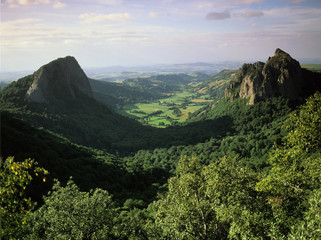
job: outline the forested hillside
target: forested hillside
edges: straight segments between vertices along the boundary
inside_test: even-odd
[[[44,101],[38,102],[26,97],[26,93],[37,80],[37,76],[31,75],[15,81],[0,91],[1,111],[1,158],[0,162],[1,234],[2,239],[315,239],[320,238],[321,170],[321,95],[318,91],[308,98],[291,99],[282,95],[266,98],[249,105],[248,98],[229,97],[223,98],[224,87],[233,83],[240,74],[237,70],[224,70],[217,75],[202,81],[178,75],[139,79],[125,81],[128,86],[90,81],[94,97],[99,92],[101,97],[111,96],[119,105],[127,101],[141,101],[138,97],[146,97],[151,93],[158,97],[156,92],[177,94],[176,87],[184,85],[196,94],[204,94],[213,101],[191,114],[186,122],[162,129],[142,125],[138,121],[120,115],[107,105],[85,93],[67,79],[65,94],[59,94],[59,87],[44,90],[50,95],[43,95]],[[320,75],[304,70],[306,76],[311,76],[314,82],[319,81]]]

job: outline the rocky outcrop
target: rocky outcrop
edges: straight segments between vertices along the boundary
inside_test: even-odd
[[[80,91],[88,96],[92,96],[92,90],[86,75],[79,65],[76,59],[72,56],[68,56],[64,58],[60,58],[49,63],[43,66],[33,74],[33,82],[26,94],[26,97],[36,102],[48,102],[52,99],[76,99],[76,91]]]
[[[292,99],[297,99],[301,94],[305,84],[301,68],[299,62],[294,59],[287,53],[280,49],[276,49],[274,56],[269,58],[265,64],[261,62],[257,62],[253,64],[244,64],[238,73],[236,81],[226,88],[225,93],[225,97],[231,97],[231,99],[239,98],[248,99],[248,104],[253,104],[259,100],[272,97],[283,96]]]
[[[264,78],[262,87],[263,89],[263,95],[265,98],[278,96],[282,96],[294,99],[298,98],[302,90],[304,83],[302,76],[302,71],[299,62],[292,58],[290,55],[279,49],[276,49],[274,56],[269,58],[266,63],[263,69],[262,73]]]

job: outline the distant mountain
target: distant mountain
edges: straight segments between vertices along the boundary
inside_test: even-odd
[[[89,79],[93,92],[95,99],[96,99],[114,108],[125,103],[129,103],[148,102],[167,97],[169,93],[172,93],[182,88],[182,85],[186,86],[190,83],[198,83],[209,78],[209,76],[205,74],[199,73],[182,74],[176,73],[178,74],[162,74],[149,77],[140,77],[127,79],[120,83],[118,82],[107,82],[93,79]]]
[[[236,80],[227,87],[225,91],[225,97],[229,97],[232,100],[236,98],[249,99],[249,104],[253,104],[260,100],[273,97],[282,96],[293,100],[298,99],[301,97],[305,97],[313,93],[314,91],[321,90],[321,74],[315,73],[301,68],[300,64],[287,53],[277,48],[273,57],[269,57],[266,63],[258,62],[251,64],[244,64],[237,74]]]
[[[171,64],[164,64],[145,66],[127,67],[115,66],[117,67],[94,68],[90,68],[84,69],[86,73],[89,78],[102,80],[107,81],[115,81],[119,82],[127,79],[131,79],[141,77],[149,77],[158,75],[175,74],[183,74],[200,73],[212,76],[225,69],[233,69],[238,68],[243,64],[240,62],[234,62],[224,61],[226,62],[210,63],[199,62],[193,63]]]

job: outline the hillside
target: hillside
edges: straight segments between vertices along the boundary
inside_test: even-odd
[[[60,84],[49,83],[51,81],[55,82],[56,78],[52,78],[42,91],[48,93],[45,102],[39,102],[25,95],[31,89],[40,89],[33,86],[38,80],[36,75],[31,75],[12,83],[1,91],[1,109],[11,113],[16,117],[28,122],[36,127],[42,127],[65,137],[76,143],[96,148],[123,155],[127,155],[140,149],[152,149],[158,147],[169,147],[175,145],[195,144],[204,141],[217,134],[218,126],[222,124],[217,124],[217,120],[195,123],[190,125],[173,128],[169,128],[163,131],[143,125],[132,119],[119,115],[103,103],[97,101],[80,90],[66,78],[66,83]],[[57,65],[57,60],[44,67],[54,68],[50,64]],[[73,89],[69,94],[61,94],[67,89]],[[182,81],[190,82],[192,78],[186,79],[182,77]],[[64,81],[61,77],[59,81]],[[36,73],[41,71],[42,67]],[[69,84],[67,88],[65,84]]]
[[[217,100],[223,97],[226,86],[231,82],[235,80],[235,77],[237,70],[229,70],[225,69],[227,70],[223,70],[217,74],[210,78],[194,86],[200,89],[196,91],[200,94],[204,94],[205,93],[209,95],[211,99],[215,99]]]
[[[288,54],[277,50],[275,56],[267,60],[274,70],[268,70],[265,63],[244,64],[240,70],[224,70],[217,75],[199,82],[183,75],[153,77],[144,79],[130,79],[123,85],[88,80],[74,59],[58,59],[45,65],[33,74],[17,80],[0,91],[2,147],[0,166],[2,216],[5,231],[1,233],[7,240],[12,236],[18,239],[55,239],[59,237],[86,239],[283,239],[304,235],[311,239],[317,236],[313,229],[321,229],[314,213],[320,214],[317,206],[320,202],[320,144],[321,108],[320,93],[316,93],[305,101],[305,95],[316,91],[321,75],[300,68],[302,78],[292,77],[292,64],[297,65]],[[215,101],[192,114],[187,122],[162,129],[145,126],[135,120],[122,116],[102,102],[108,98],[118,103],[124,95],[123,103],[132,97],[136,101],[139,94],[161,93],[173,91],[173,100],[179,86]],[[241,91],[245,82],[253,82],[259,99],[248,105],[248,97],[242,97]],[[281,83],[291,86],[291,81],[303,81],[301,89],[295,89],[298,93],[282,93],[287,90]],[[256,86],[257,81],[266,86],[273,85],[277,78],[280,84],[273,94]],[[50,175],[37,176],[42,167],[48,170]],[[33,158],[41,168],[33,168],[28,158]],[[224,88],[228,83],[227,92],[232,94],[222,98]],[[31,201],[38,201],[38,208],[32,207]],[[309,76],[309,85],[305,85],[305,77]],[[264,77],[267,72],[276,78]],[[81,81],[72,77],[81,74]],[[100,102],[93,98],[101,96]]]

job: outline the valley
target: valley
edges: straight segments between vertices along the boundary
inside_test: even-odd
[[[213,65],[203,64],[174,66],[165,73],[162,65],[155,75],[137,75],[127,71],[127,78],[115,82],[106,79],[106,73],[95,70],[89,78],[74,57],[59,58],[42,66],[32,74],[12,82],[0,90],[1,116],[1,147],[0,174],[1,218],[0,227],[2,239],[192,239],[297,239],[301,235],[314,240],[321,226],[318,217],[320,213],[321,160],[321,76],[318,65],[302,65],[281,49],[276,49],[273,56],[267,58],[266,62],[256,62],[228,69],[210,70]]]
[[[185,122],[190,114],[210,103],[214,101],[209,99],[209,95],[203,94],[205,95],[196,94],[190,90],[184,90],[167,94],[171,96],[155,100],[150,103],[142,103],[126,104],[122,106],[122,110],[116,111],[125,116],[128,116],[138,120],[141,123],[155,127],[163,127],[175,125],[176,123],[180,123]]]
[[[90,82],[97,99],[112,107],[119,113],[134,119],[145,125],[162,128],[185,122],[192,113],[213,102],[217,101],[224,96],[224,89],[235,77],[236,70],[222,70],[213,77],[203,74],[197,73],[156,75],[151,77],[142,77],[126,80],[121,83],[100,82],[96,80],[91,80]]]

